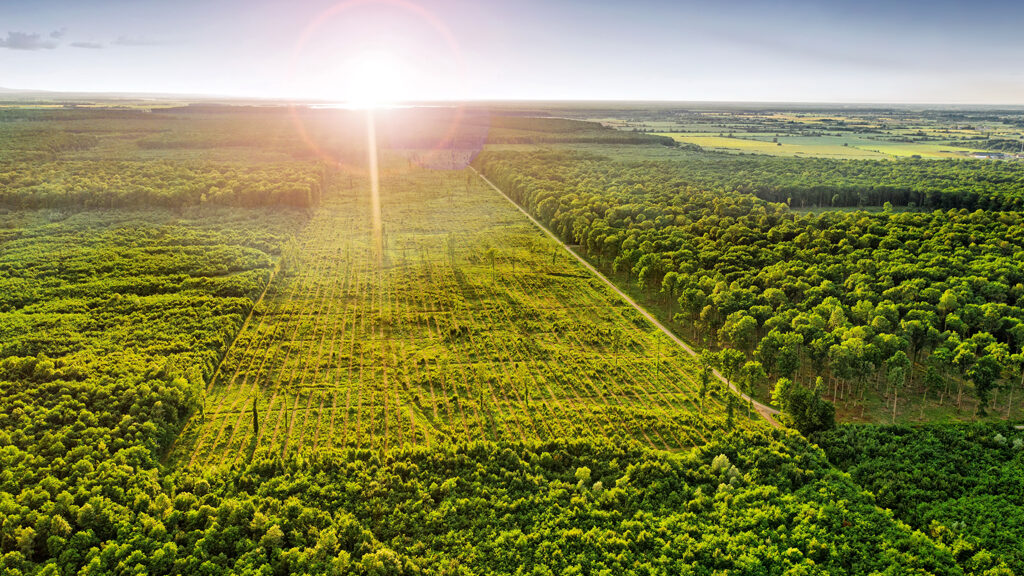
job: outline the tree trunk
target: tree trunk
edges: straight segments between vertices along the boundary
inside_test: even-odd
[[[898,386],[894,386],[894,393],[893,410],[892,423],[895,424],[896,415],[898,400]]]

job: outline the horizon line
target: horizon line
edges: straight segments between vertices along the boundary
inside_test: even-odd
[[[386,106],[409,106],[439,104],[594,104],[676,105],[683,104],[708,105],[742,105],[773,106],[793,105],[808,106],[899,107],[915,106],[944,107],[1009,108],[1024,108],[1024,103],[983,103],[967,101],[932,101],[818,100],[746,100],[643,98],[563,98],[541,97],[495,98],[430,98],[382,103]],[[0,87],[0,101],[60,99],[71,100],[87,98],[117,100],[176,100],[254,102],[282,105],[295,104],[349,104],[344,100],[327,98],[190,93],[182,92],[112,91],[22,89]]]

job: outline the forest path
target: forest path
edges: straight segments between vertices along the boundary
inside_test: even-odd
[[[534,224],[580,262],[585,268],[602,281],[626,302],[642,315],[693,358],[698,356],[695,350],[683,341],[626,293],[620,289],[607,277],[528,212],[481,173],[471,166],[469,168],[494,190],[511,203]],[[754,400],[740,390],[717,370],[713,370],[713,375],[736,393],[745,401],[751,403],[755,410],[771,425],[776,428],[781,428],[780,423],[775,419],[775,415],[780,414],[778,410]]]

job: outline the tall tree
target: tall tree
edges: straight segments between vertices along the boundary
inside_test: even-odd
[[[1002,370],[1002,367],[998,360],[991,354],[984,354],[974,363],[968,371],[967,375],[973,383],[975,388],[975,392],[979,403],[976,411],[979,416],[987,416],[987,410],[990,394]]]

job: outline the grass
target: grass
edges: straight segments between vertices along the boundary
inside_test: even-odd
[[[832,142],[823,137],[805,137],[781,136],[778,143],[767,140],[749,137],[732,137],[707,134],[687,134],[670,133],[664,134],[680,142],[695,144],[709,150],[737,153],[753,153],[780,156],[806,156],[851,159],[877,159],[886,157],[880,153],[859,149],[855,147],[844,147],[841,142]]]
[[[896,142],[844,135],[798,136],[782,135],[777,137],[778,142],[772,142],[773,134],[744,134],[735,137],[721,136],[715,134],[665,133],[660,135],[668,136],[680,142],[696,144],[706,149],[734,153],[753,153],[780,156],[799,156],[847,159],[880,159],[898,157],[920,156],[924,158],[965,158],[973,149],[933,142]]]

